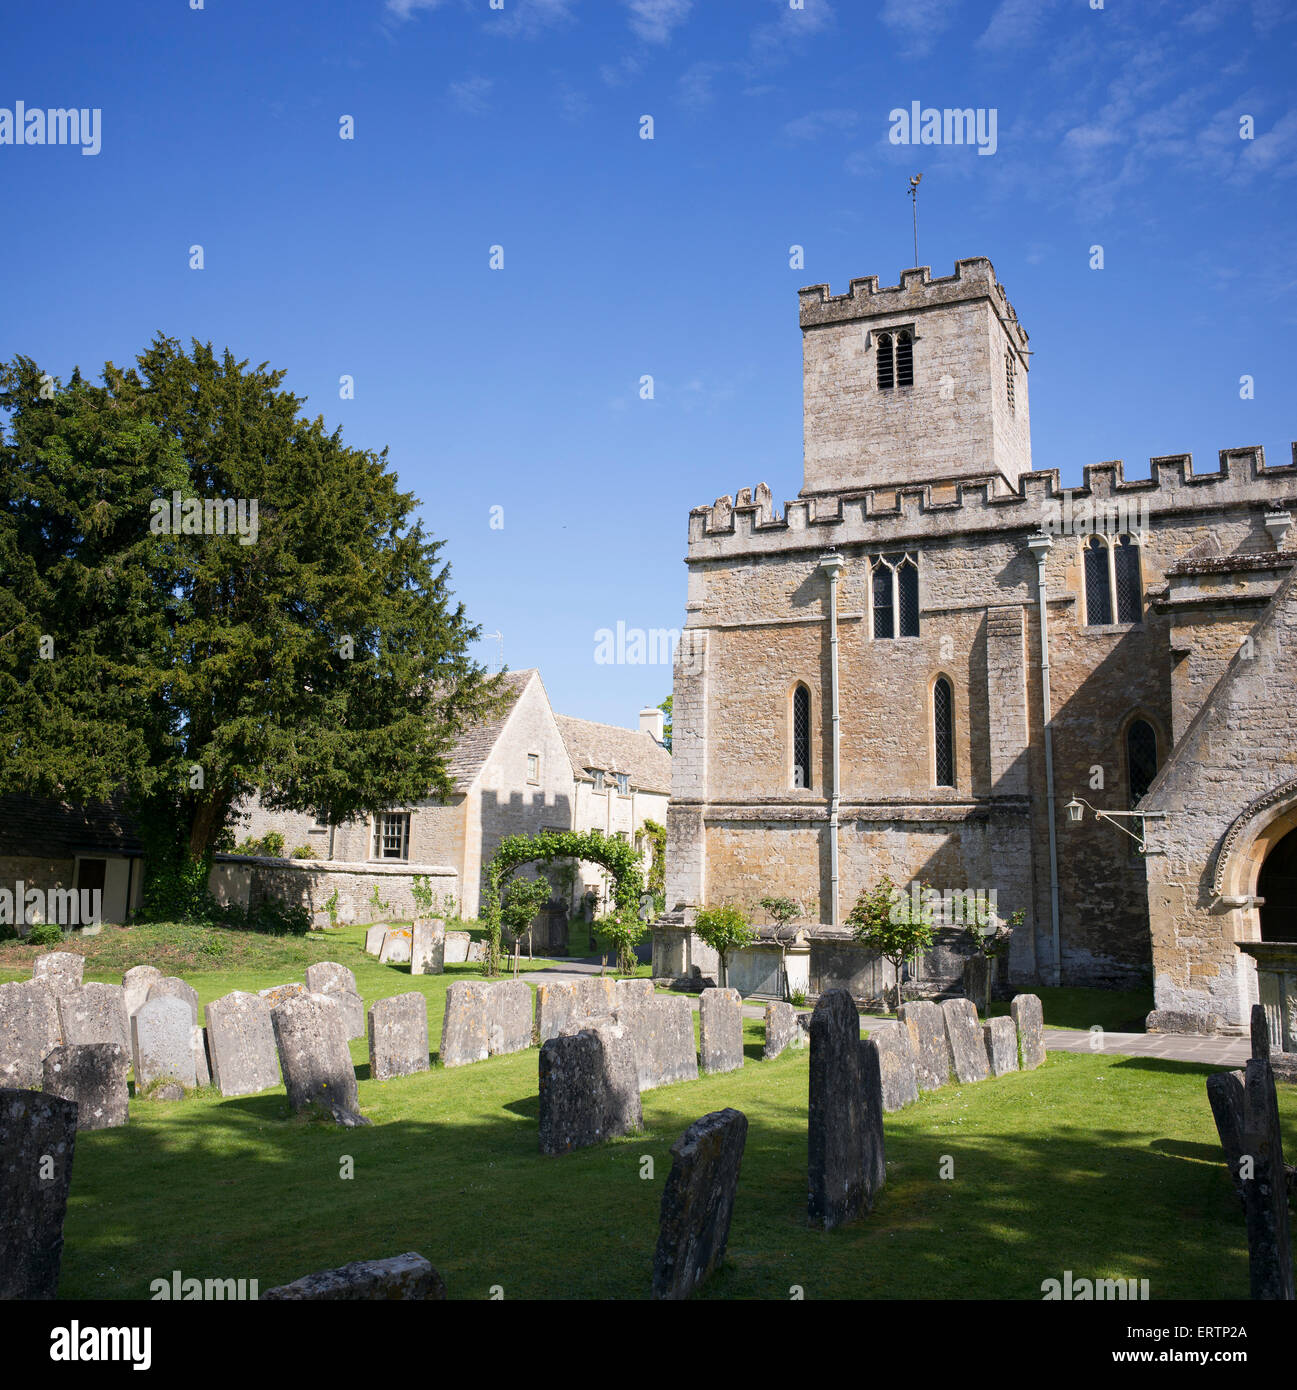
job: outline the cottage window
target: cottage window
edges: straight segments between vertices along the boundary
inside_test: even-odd
[[[953,692],[950,681],[944,677],[939,677],[933,686],[933,726],[935,781],[937,786],[955,787],[954,763]]]
[[[409,854],[410,813],[388,813],[378,814],[374,820],[374,838],[373,857],[377,859],[408,860]]]
[[[591,770],[591,774],[593,779],[593,790],[596,792],[601,792],[605,790],[605,773],[601,770]]]
[[[810,692],[804,684],[798,684],[793,692],[792,705],[792,747],[793,755],[792,778],[794,787],[806,788],[811,786],[810,767]]]
[[[619,773],[616,776],[617,788],[619,795],[628,796],[630,791],[629,784],[629,774]]]

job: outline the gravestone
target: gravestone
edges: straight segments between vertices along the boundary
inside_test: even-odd
[[[102,1043],[65,1045],[55,1048],[44,1060],[44,1092],[77,1103],[77,1129],[101,1129],[126,1125],[129,1117],[128,1073],[131,1053],[120,1043]]]
[[[31,978],[35,980],[44,980],[56,995],[79,989],[83,983],[84,958],[78,954],[66,952],[49,952],[38,957],[34,963]]]
[[[445,933],[444,950],[444,964],[463,963],[467,960],[471,937],[469,933],[464,931],[449,931]]]
[[[657,998],[655,988],[651,979],[627,979],[613,981],[611,1010],[623,1021],[629,1021]],[[589,1017],[599,1017],[607,1009],[607,977],[589,977],[584,983],[583,1007]]]
[[[809,1189],[808,1214],[811,1224],[830,1230],[869,1211],[879,1182],[878,1157],[882,1151],[881,1116],[881,1087],[875,1047],[861,1043],[859,1013],[848,991],[839,989],[821,995],[810,1023],[810,1072],[808,1126]]]
[[[126,1009],[125,992],[121,986],[94,982],[56,996],[63,1042],[69,1045],[86,1045],[98,1043],[116,1043],[128,1051],[130,1047],[130,1020]]]
[[[764,1018],[765,1036],[762,1060],[771,1060],[777,1057],[790,1046],[802,1046],[806,1036],[800,1025],[798,1012],[790,1003],[774,1002],[766,1005]]]
[[[1024,994],[1015,997],[1011,1002],[1010,1013],[1017,1029],[1021,1070],[1037,1069],[1047,1059],[1043,1033],[1043,1010],[1039,996]]]
[[[272,1010],[277,1005],[287,999],[307,992],[305,986],[300,982],[290,982],[258,991],[260,997],[264,998]]]
[[[974,1005],[979,1012],[987,1006],[988,986],[991,973],[991,962],[989,958],[978,952],[964,960],[962,975],[962,986],[964,994]]]
[[[736,989],[711,988],[703,991],[700,998],[700,1037],[701,1071],[706,1072],[729,1072],[743,1067],[742,997]]]
[[[366,932],[364,951],[368,954],[377,956],[381,951],[387,931],[386,927],[382,924],[370,926]]]
[[[531,1046],[533,1034],[532,988],[523,980],[513,980],[493,984],[487,988],[488,1013],[487,1018],[487,1032],[489,1052],[492,1056],[513,1053]]]
[[[368,1043],[371,1079],[384,1080],[428,1070],[430,1066],[428,1040],[427,1006],[423,995],[416,991],[376,1001],[370,1008],[368,1019]]]
[[[990,1075],[984,1033],[974,1004],[967,998],[946,999],[940,1006],[943,1017],[950,1057],[951,1070],[959,1082],[969,1084],[988,1079]]]
[[[261,1300],[284,1301],[438,1301],[446,1299],[443,1279],[425,1258],[415,1252],[408,1252],[399,1256],[377,1261],[358,1261],[339,1268],[313,1273],[289,1284],[270,1289],[260,1295]]]
[[[289,1104],[294,1113],[317,1107],[332,1116],[337,1123],[349,1126],[369,1123],[360,1116],[357,1084],[340,1010],[330,995],[304,992],[284,999],[271,1010],[271,1019]]]
[[[893,1112],[917,1101],[919,1093],[909,1031],[903,1024],[884,1025],[870,1032],[870,1040],[876,1044],[879,1063],[882,1106],[885,1112]]]
[[[1291,1301],[1295,1300],[1287,1187],[1275,1082],[1270,1061],[1255,1057],[1247,1062],[1244,1074],[1241,1145],[1244,1160],[1251,1160],[1251,1176],[1242,1179],[1249,1252],[1250,1296],[1253,1300]]]
[[[44,980],[0,983],[0,1086],[39,1091],[43,1083],[43,1059],[62,1041],[56,996]]]
[[[443,923],[434,919],[416,921],[412,928],[411,951],[411,975],[444,974],[445,933]]]
[[[999,1016],[986,1021],[983,1027],[984,1041],[991,1075],[996,1077],[1019,1070],[1017,1036],[1017,1027],[1010,1016]]]
[[[34,1089],[4,1088],[0,1090],[0,1300],[53,1300],[57,1294],[63,1244],[63,1231],[74,1153],[78,1112],[77,1103]]]
[[[684,996],[655,996],[652,1000],[633,1006],[624,1022],[634,1048],[641,1091],[685,1080],[695,1080],[699,1077],[692,1008]]]
[[[466,962],[482,964],[485,960],[487,952],[487,942],[479,940],[470,940],[465,956]]]
[[[173,1082],[191,1090],[196,1084],[193,1027],[188,1002],[174,997],[149,999],[131,1020],[133,1070],[137,1093],[157,1083]]]
[[[915,1068],[916,1080],[920,1091],[930,1091],[944,1086],[950,1081],[950,1053],[946,1035],[944,1015],[938,1005],[930,1001],[912,1001],[901,1005],[897,1018],[908,1030]]]
[[[195,1024],[192,1033],[195,1068],[195,1082],[198,1087],[206,1087],[212,1085],[211,1061],[206,1028]]]
[[[1257,1004],[1250,1008],[1250,1028],[1251,1058],[1271,1061],[1271,1048],[1269,1030],[1263,1005]]]
[[[726,1109],[705,1115],[690,1126],[671,1148],[673,1161],[661,1201],[658,1239],[652,1273],[652,1296],[658,1300],[680,1300],[689,1296],[724,1260],[748,1126],[745,1114],[734,1109]]]
[[[867,1209],[872,1210],[873,1199],[885,1184],[886,1174],[880,1051],[873,1039],[862,1039],[859,1044],[858,1055],[863,1103],[862,1111],[864,1123],[863,1143],[865,1171],[868,1196]]]
[[[183,999],[190,1007],[193,1024],[197,1024],[199,1016],[199,1000],[197,990],[181,978],[172,976],[159,978],[151,984],[147,998],[173,997]]]
[[[334,962],[318,962],[308,967],[306,974],[306,992],[325,993],[336,999],[342,1012],[344,1025],[348,1040],[366,1036],[367,1026],[364,1004],[357,988],[354,973],[346,967]]]
[[[489,1025],[491,1008],[488,996],[490,987],[480,981],[458,980],[451,984],[446,993],[439,1058],[444,1067],[459,1066],[482,1060],[490,1055]]]
[[[625,1028],[608,1018],[546,1041],[539,1051],[539,1143],[542,1154],[558,1155],[639,1130],[643,1122],[634,1048]]]
[[[224,1097],[253,1094],[280,1085],[280,1072],[270,1006],[261,996],[241,991],[235,991],[206,1004],[207,1040],[214,1082]]]
[[[1245,1073],[1241,1071],[1211,1073],[1206,1080],[1207,1094],[1232,1180],[1240,1195],[1244,1195],[1243,1183],[1240,1174],[1240,1161],[1243,1151]]]
[[[408,963],[411,959],[411,934],[409,930],[391,929],[385,933],[379,957],[379,964],[393,964]]]
[[[122,984],[128,1017],[137,1012],[147,1000],[149,990],[153,983],[163,978],[163,971],[151,965],[142,965],[129,968],[122,976]]]
[[[631,992],[618,990],[620,984],[641,983],[651,985],[651,981],[635,982],[615,982],[609,977],[589,976],[578,980],[539,984],[536,991],[534,1041],[539,1044],[560,1035],[575,1022],[606,1016],[618,1011],[619,1006],[629,1008],[634,1006],[635,998]]]

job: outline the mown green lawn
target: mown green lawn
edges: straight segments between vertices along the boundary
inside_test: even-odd
[[[364,1041],[354,1043],[361,1104],[374,1127],[351,1131],[289,1117],[282,1090],[227,1101],[209,1090],[180,1103],[133,1101],[129,1127],[78,1136],[60,1291],[63,1297],[142,1298],[155,1277],[256,1278],[263,1289],[329,1266],[417,1249],[441,1271],[451,1298],[485,1298],[499,1285],[507,1298],[637,1298],[646,1296],[670,1145],[696,1117],[728,1105],[744,1110],[750,1124],[726,1267],[700,1297],[788,1298],[795,1285],[809,1298],[1040,1298],[1042,1281],[1072,1269],[1074,1277],[1148,1278],[1152,1298],[1246,1298],[1248,1284],[1244,1221],[1228,1182],[1205,1093],[1206,1067],[1149,1059],[1055,1054],[1040,1071],[935,1093],[887,1119],[888,1183],[871,1217],[826,1235],[805,1226],[807,1052],[760,1062],[761,1023],[745,1020],[746,1064],[741,1072],[658,1089],[644,1095],[644,1134],[554,1159],[537,1152],[537,1051],[381,1083],[369,1080]],[[367,1001],[416,988],[428,998],[431,1047],[438,1046],[446,987],[476,967],[452,967],[441,977],[409,977],[406,967],[382,967],[360,950],[364,932],[353,927],[321,939],[245,943],[273,963],[241,959],[218,970],[183,969],[203,999],[300,978],[307,959],[336,959],[353,968]],[[1290,1151],[1297,1151],[1297,1105],[1286,1087],[1280,1097]],[[120,967],[92,969],[87,978],[119,979]],[[28,965],[0,975],[25,978]]]

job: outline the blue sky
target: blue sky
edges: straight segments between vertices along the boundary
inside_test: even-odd
[[[0,145],[7,215],[0,223],[0,355],[29,354],[58,376],[132,358],[158,329],[287,369],[287,384],[355,446],[383,447],[447,551],[457,592],[512,667],[539,666],[558,710],[623,724],[670,691],[669,667],[596,665],[595,629],[682,626],[688,508],[765,480],[782,501],[802,485],[798,286],[874,274],[890,285],[913,260],[907,177],[921,170],[919,259],[940,276],[961,256],[989,255],[1031,337],[1034,462],[1079,483],[1084,463],[1123,457],[1129,476],[1147,476],[1149,456],[1188,451],[1205,470],[1223,447],[1262,443],[1271,462],[1286,462],[1296,430],[1297,16],[1282,0],[1105,0],[908,1],[786,0],[502,0],[322,0],[90,2],[9,8],[0,67],[0,106],[102,108],[102,151]],[[996,110],[998,148],[890,145],[888,112],[912,103]],[[355,399],[338,399],[341,375],[355,378]],[[1238,398],[1242,374],[1255,377],[1255,399]],[[789,268],[791,245],[805,247],[805,269]],[[355,140],[339,139],[341,116],[354,117]],[[504,269],[489,269],[490,246],[504,247]],[[642,115],[654,116],[654,140],[639,139]],[[1104,246],[1104,270],[1089,269],[1093,244]],[[187,265],[197,242],[206,268]]]

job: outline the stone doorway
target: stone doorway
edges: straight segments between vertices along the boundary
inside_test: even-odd
[[[1259,908],[1261,940],[1265,942],[1297,943],[1297,829],[1291,829],[1272,846],[1261,866],[1256,885],[1256,896],[1264,901]]]

